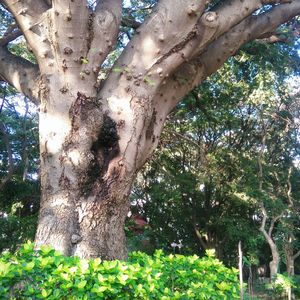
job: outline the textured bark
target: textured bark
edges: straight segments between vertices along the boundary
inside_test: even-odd
[[[165,121],[169,112],[186,94],[216,70],[244,44],[274,30],[300,12],[300,0],[277,4],[265,14],[253,15],[262,5],[278,3],[278,1],[244,0],[223,1],[222,5],[207,10],[207,0],[161,0],[143,24],[131,22],[136,29],[135,34],[104,80],[98,77],[101,66],[115,46],[122,20],[122,0],[108,0],[98,1],[93,12],[84,0],[49,1],[39,0],[0,0],[0,4],[13,14],[16,24],[0,40],[0,79],[9,83],[40,106],[40,148],[42,196],[36,245],[49,244],[69,255],[75,254],[82,257],[127,258],[123,226],[129,208],[128,197],[135,174],[150,156],[157,145]],[[18,35],[21,30],[29,47],[36,57],[36,65],[10,53],[6,46]]]

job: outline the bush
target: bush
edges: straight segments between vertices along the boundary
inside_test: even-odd
[[[0,299],[96,299],[160,299],[165,300],[170,299],[223,299],[239,299],[239,285],[237,277],[237,270],[227,268],[211,255],[201,258],[194,256],[172,255],[165,256],[161,251],[156,251],[153,257],[140,252],[131,253],[127,262],[121,261],[101,261],[101,259],[85,260],[74,257],[66,257],[47,246],[38,251],[33,251],[33,244],[27,243],[14,254],[5,251],[0,258]]]

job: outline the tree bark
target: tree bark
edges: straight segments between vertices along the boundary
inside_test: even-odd
[[[111,117],[103,113],[103,109],[96,100],[95,88],[93,88],[89,82],[82,80],[78,71],[77,79],[72,78],[72,84],[58,88],[61,79],[54,74],[42,79],[41,102],[39,117],[41,175],[42,195],[41,206],[35,245],[49,244],[67,255],[77,255],[81,257],[96,257],[100,256],[107,259],[121,258],[125,259],[127,255],[124,231],[124,222],[129,209],[128,197],[134,176],[134,168],[129,169],[125,167],[120,156],[118,127],[123,125],[117,124]],[[134,137],[133,133],[128,139],[127,143]],[[68,70],[65,70],[67,76]]]
[[[279,264],[280,260],[280,256],[278,248],[275,242],[272,237],[273,229],[272,224],[273,224],[281,217],[276,217],[274,218],[273,216],[269,230],[268,229],[268,233],[265,228],[266,226],[267,214],[265,209],[263,205],[262,204],[263,219],[261,227],[259,229],[262,233],[264,235],[265,239],[269,246],[271,251],[272,257],[272,259],[269,264],[270,270],[270,279],[273,280],[277,274],[278,272]]]

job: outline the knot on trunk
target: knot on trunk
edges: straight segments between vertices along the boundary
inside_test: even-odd
[[[204,25],[208,27],[213,28],[217,27],[219,22],[218,21],[218,14],[215,12],[206,12],[208,13],[204,13],[201,19],[201,20],[203,24]]]

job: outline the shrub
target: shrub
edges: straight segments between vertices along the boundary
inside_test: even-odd
[[[46,245],[40,251],[33,251],[33,243],[26,243],[14,254],[5,251],[0,258],[0,299],[97,299],[140,299],[160,299],[165,300],[170,299],[223,299],[239,299],[239,286],[237,275],[237,270],[227,268],[211,255],[201,258],[194,256],[172,255],[165,256],[162,251],[156,251],[153,257],[140,252],[135,252],[130,254],[128,261],[101,261],[101,259],[86,260],[75,257],[66,257]]]

